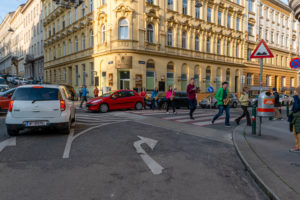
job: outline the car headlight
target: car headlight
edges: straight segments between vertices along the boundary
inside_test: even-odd
[[[99,100],[95,100],[90,103],[97,103],[102,101],[104,99],[97,99]]]

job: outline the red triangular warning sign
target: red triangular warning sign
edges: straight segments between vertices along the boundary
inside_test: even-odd
[[[256,58],[272,58],[274,57],[272,53],[263,39],[262,39],[253,52],[250,57],[251,59]]]

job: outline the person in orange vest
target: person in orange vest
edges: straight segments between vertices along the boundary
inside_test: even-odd
[[[97,97],[98,97],[99,93],[99,88],[98,90],[97,85],[94,90],[94,96]]]

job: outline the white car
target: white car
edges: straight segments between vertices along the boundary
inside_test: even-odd
[[[76,121],[75,120],[75,106],[71,95],[65,86],[51,85],[25,85],[17,88],[14,93],[9,104],[8,112],[6,118],[6,122],[7,131],[10,136],[17,135],[20,130],[27,129],[56,129],[66,134],[69,134],[72,122]]]

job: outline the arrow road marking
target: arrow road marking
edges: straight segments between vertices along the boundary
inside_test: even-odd
[[[16,146],[16,137],[12,137],[8,139],[1,142],[0,145],[0,152],[4,150],[6,147],[11,146]]]
[[[162,173],[162,171],[164,168],[160,165],[147,154],[141,146],[144,142],[146,144],[153,150],[156,145],[158,141],[148,138],[140,136],[137,137],[141,138],[133,144],[136,149],[136,152],[141,155],[142,160],[143,160],[154,175],[158,175]]]

